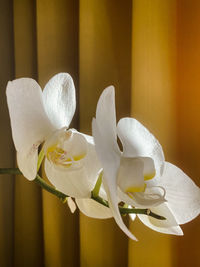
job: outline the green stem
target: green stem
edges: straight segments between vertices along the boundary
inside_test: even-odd
[[[50,193],[54,194],[56,196],[61,200],[64,202],[66,201],[66,199],[68,196],[52,187],[52,186],[45,182],[44,178],[43,180],[37,173],[36,179],[35,177],[34,182],[41,186],[42,188]]]
[[[15,175],[22,174],[18,168],[0,168],[0,175],[3,174],[8,174]]]
[[[43,179],[37,174],[36,178],[33,180],[36,184],[40,185],[43,189],[53,194],[63,201],[65,201],[68,196],[52,187],[52,186],[45,182],[45,180]],[[0,175],[3,174],[19,175],[23,175],[19,169],[17,168],[0,168]]]
[[[121,206],[119,206],[120,213],[123,214],[132,214],[130,213],[138,214],[142,214],[147,215],[160,220],[166,220],[166,218],[155,213],[153,213],[150,209],[146,209],[130,208],[125,208]],[[92,194],[91,198],[101,204],[107,207],[109,207],[108,201],[105,200],[99,196],[95,196]]]
[[[51,193],[56,196],[65,203],[66,199],[68,196],[61,192],[57,190],[53,187],[47,183],[46,183],[44,179],[43,179],[37,174],[36,178],[33,181],[39,185],[45,190]],[[120,213],[123,214],[132,214],[130,213],[138,214],[142,214],[153,217],[160,220],[165,220],[166,218],[157,214],[153,213],[150,209],[145,209],[127,208],[120,206],[119,207]],[[0,175],[3,174],[22,175],[22,174],[18,168],[0,168]],[[95,193],[91,192],[91,198],[97,202],[105,206],[105,207],[109,207],[108,201],[105,200],[98,195],[96,195],[96,189]],[[98,186],[97,190],[98,188],[99,190],[99,185],[101,181],[101,175],[100,175],[97,182]]]

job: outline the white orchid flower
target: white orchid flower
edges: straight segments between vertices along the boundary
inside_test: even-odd
[[[164,216],[167,220],[158,220],[149,216],[143,215],[138,215],[139,219],[147,226],[159,232],[170,234],[183,235],[182,231],[179,225],[187,222],[195,218],[200,212],[200,190],[188,176],[175,166],[169,163],[165,162],[162,147],[153,135],[141,124],[136,120],[132,118],[122,118],[116,127],[116,123],[114,87],[110,86],[104,90],[97,104],[96,119],[93,119],[92,128],[97,154],[103,167],[103,184],[107,193],[110,208],[115,219],[120,228],[131,238],[136,240],[135,236],[126,227],[121,217],[118,206],[119,199],[130,206],[138,208],[139,207],[151,208],[152,211],[160,215]],[[120,151],[117,141],[117,134],[121,141],[123,148],[123,152]],[[133,213],[132,217],[134,220],[135,216]]]
[[[37,173],[38,153],[38,147],[44,142],[43,150],[45,155],[45,171],[48,178],[53,185],[60,191],[71,197],[80,198],[90,198],[92,190],[94,186],[100,169],[100,165],[95,152],[93,139],[91,136],[85,135],[73,129],[68,129],[74,114],[76,106],[75,89],[73,81],[70,75],[66,73],[60,73],[51,78],[44,88],[43,92],[38,84],[35,80],[28,78],[17,79],[8,83],[6,91],[12,131],[12,135],[17,153],[17,160],[18,166],[25,177],[29,180],[35,179]],[[99,211],[97,216],[107,217],[106,212],[108,209],[102,206],[103,214]],[[69,205],[74,211],[74,206],[69,198]],[[100,203],[95,203],[96,205],[101,207]]]

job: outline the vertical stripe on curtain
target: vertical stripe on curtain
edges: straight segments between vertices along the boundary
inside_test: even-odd
[[[0,142],[1,151],[0,156],[0,167],[6,167],[13,166],[14,162],[14,148],[13,148],[8,116],[5,92],[5,88],[8,80],[14,79],[14,64],[13,41],[13,14],[12,1],[8,0],[3,0],[5,1],[0,1],[0,10],[3,10],[5,12],[0,12],[0,61],[1,65],[0,70],[0,121],[1,125]],[[14,181],[12,176],[4,175],[0,177],[0,266],[13,266],[13,259],[12,255],[14,250],[13,245],[14,234],[13,229],[14,222],[13,205],[13,189]]]
[[[14,262],[15,266],[43,266],[43,232],[41,192],[40,188],[35,184],[28,181],[22,176],[17,176],[15,180],[14,211],[15,216],[14,227],[14,231],[15,235],[14,240]],[[15,78],[26,77],[31,77],[35,79],[37,78],[37,51],[36,42],[35,1],[29,1],[24,0],[20,1],[14,1],[13,11],[14,21],[14,43],[15,65]]]
[[[176,154],[176,119],[175,115],[176,63],[176,3],[172,0],[167,1],[133,0],[133,12],[132,17],[133,21],[132,36],[132,110],[132,116],[136,118],[144,124],[159,140],[163,146],[166,158],[174,161]],[[172,245],[171,241],[172,237],[162,234],[157,233],[147,228],[139,220],[131,224],[131,228],[138,238],[140,242],[129,241],[129,266],[147,266],[152,267],[157,266],[168,267],[172,266],[173,261]]]
[[[100,1],[96,0],[80,0],[80,30],[79,34],[80,38],[79,42],[80,66],[79,64],[80,82],[80,130],[84,132],[91,133],[91,120],[95,115],[96,106],[98,98],[104,88],[112,84],[116,87],[116,102],[118,114],[118,118],[130,114],[131,64],[131,1],[122,2],[113,0],[108,1],[104,0]],[[127,266],[127,247],[128,241],[126,236],[121,231],[113,220],[95,220],[80,214],[80,233],[81,267],[104,266]]]
[[[178,38],[177,53],[177,65],[178,69],[177,78],[177,101],[178,123],[178,134],[179,154],[178,158],[180,167],[188,173],[196,183],[200,187],[200,166],[199,162],[200,140],[200,71],[200,27],[199,29],[200,21],[200,2],[195,0],[188,1],[184,0],[177,0],[178,13],[177,36]],[[197,219],[183,226],[184,234],[184,239],[177,239],[176,247],[177,249],[177,262],[178,266],[200,266],[199,248],[200,226],[200,218],[198,217]]]
[[[37,11],[36,15],[37,27],[37,50],[38,72],[38,80],[43,87],[50,77],[59,72],[67,72],[71,74],[77,88],[78,82],[78,1],[62,0],[50,0],[38,1],[36,3]],[[51,267],[72,266],[79,266],[79,230],[78,211],[76,214],[72,215],[67,206],[67,204],[63,205],[58,199],[48,193],[43,191],[43,220],[44,242],[44,252],[45,266]],[[74,119],[73,127],[77,127],[77,123]]]

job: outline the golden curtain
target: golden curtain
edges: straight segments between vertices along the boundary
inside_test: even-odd
[[[95,109],[98,98],[104,88],[112,83],[116,88],[117,117],[132,116],[144,123],[155,135],[163,146],[167,160],[177,164],[199,185],[200,170],[198,160],[200,145],[199,137],[200,133],[200,82],[199,78],[200,58],[200,2],[196,0],[129,0],[123,1],[105,0],[0,0],[0,54],[1,64],[0,68],[1,102],[0,109],[1,131],[1,140],[0,167],[11,167],[15,165],[15,153],[12,143],[10,127],[5,95],[6,81],[21,77],[31,77],[38,80],[42,87],[53,74],[60,72],[69,72],[73,77],[77,91],[77,110],[72,126],[86,133],[91,133],[91,120],[95,113]],[[38,186],[21,177],[0,176],[0,266],[44,266],[48,267],[71,266],[109,266],[149,267],[162,266],[200,266],[199,252],[200,222],[199,218],[183,227],[185,237],[168,236],[154,232],[137,221],[130,224],[131,229],[139,239],[137,243],[129,240],[112,219],[106,220],[91,219],[77,212],[73,215],[69,212],[68,207],[46,192],[42,192]]]

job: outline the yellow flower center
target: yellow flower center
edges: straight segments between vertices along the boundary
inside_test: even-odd
[[[62,166],[68,168],[75,162],[79,161],[85,157],[85,154],[76,155],[72,155],[68,152],[58,146],[58,144],[55,144],[51,146],[47,149],[46,155],[49,161],[53,162],[54,164]]]
[[[146,186],[146,184],[142,185],[144,186],[136,187],[128,187],[126,190],[126,192],[130,197],[131,193],[138,192],[145,192]]]
[[[156,173],[154,172],[155,173],[146,174],[144,175],[144,179],[145,181],[153,179]]]

